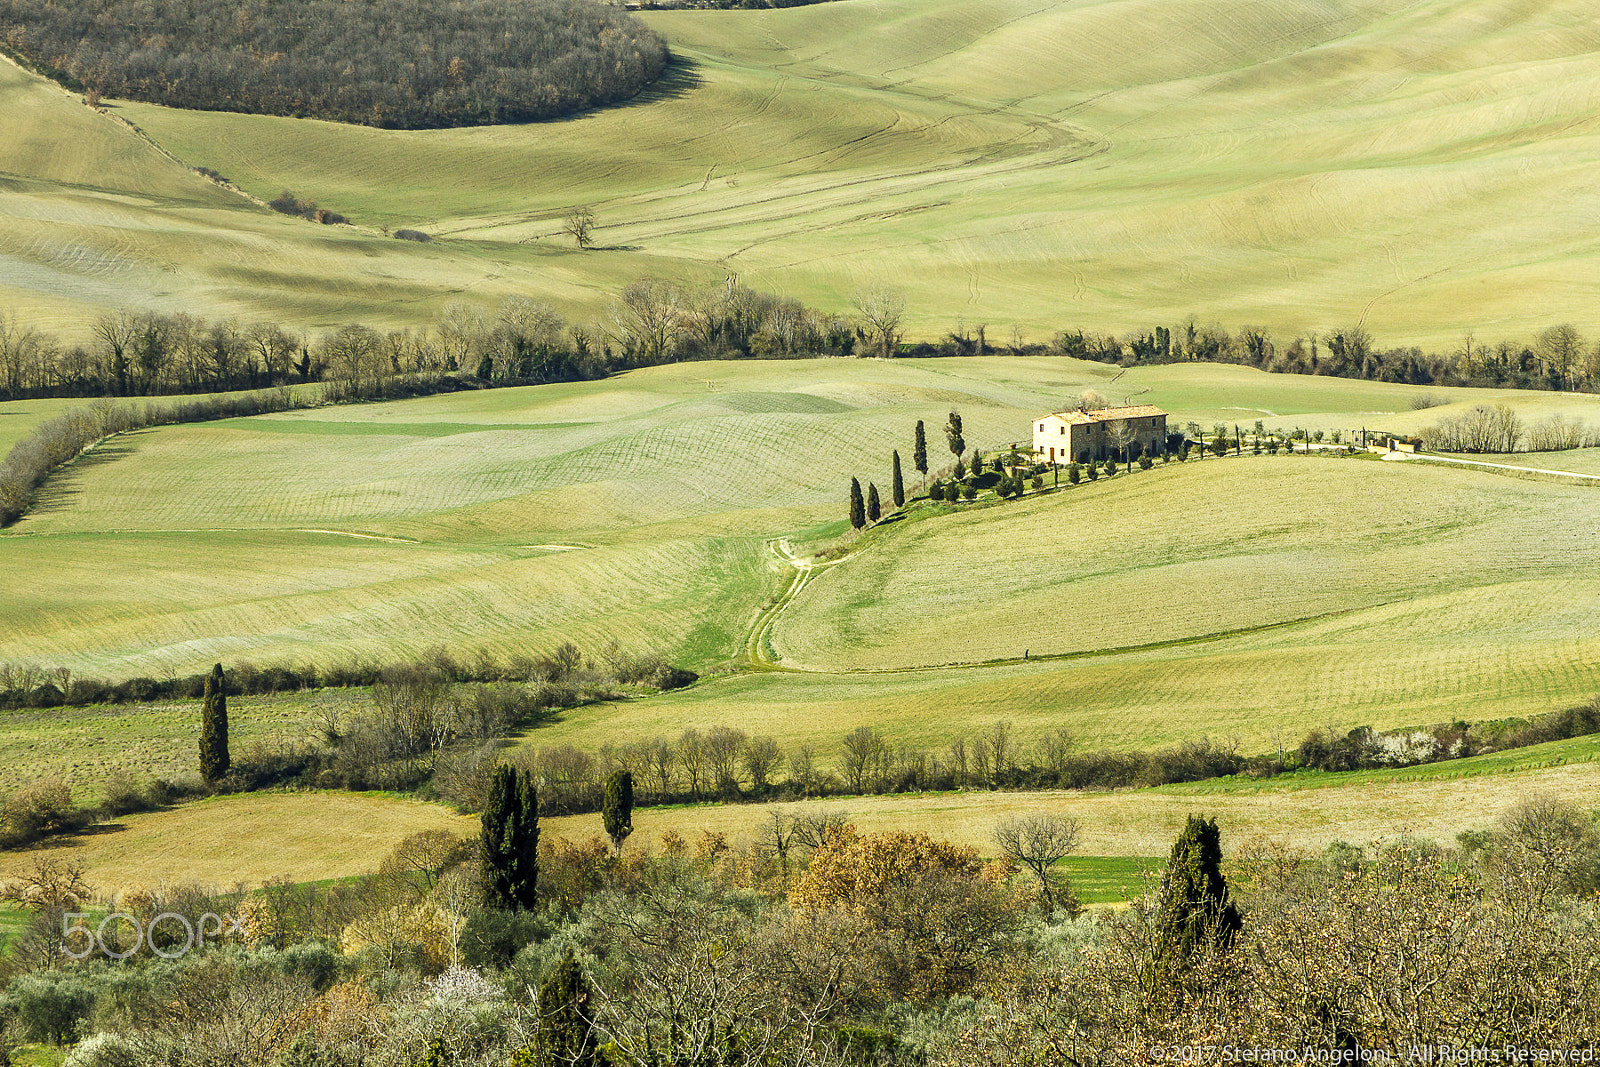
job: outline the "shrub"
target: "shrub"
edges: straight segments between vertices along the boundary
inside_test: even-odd
[[[21,787],[6,799],[0,820],[5,838],[13,844],[30,842],[48,834],[79,829],[89,822],[88,814],[73,807],[70,787],[62,779],[50,778],[35,781]]]
[[[1147,471],[1153,468],[1153,461],[1149,455],[1141,455],[1138,462],[1141,469]]]
[[[6,997],[23,1032],[35,1041],[48,1042],[57,1046],[78,1036],[82,1025],[88,1021],[94,1009],[96,998],[92,978],[74,971],[28,973],[13,981],[7,991]]]
[[[1082,473],[1082,469],[1076,461],[1068,466],[1068,479],[1070,484],[1075,485],[1080,484]]]
[[[433,239],[430,235],[422,231],[411,229],[399,229],[394,232],[393,237],[397,239],[425,243],[431,243]]]

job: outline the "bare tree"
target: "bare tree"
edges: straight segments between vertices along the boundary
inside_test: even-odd
[[[1137,436],[1137,432],[1132,421],[1124,418],[1111,421],[1106,425],[1106,430],[1122,459],[1126,461],[1132,458],[1127,450]]]
[[[845,737],[843,741],[844,754],[842,768],[852,792],[859,794],[874,769],[883,759],[887,752],[887,744],[882,735],[869,726],[860,726]]]
[[[580,250],[592,247],[592,232],[596,224],[592,211],[586,206],[579,206],[572,209],[563,221],[563,232],[572,237]]]
[[[698,798],[706,766],[706,752],[705,739],[697,730],[690,728],[684,731],[677,743],[677,755],[687,777],[691,795]]]
[[[645,278],[629,284],[622,292],[620,303],[613,307],[613,319],[619,341],[640,363],[655,364],[669,360],[676,352],[686,319],[686,297],[676,287],[661,279]]]
[[[1107,408],[1108,400],[1104,395],[1093,389],[1086,389],[1081,392],[1074,405],[1076,409],[1082,411],[1101,410]]]
[[[1005,857],[1031,870],[1039,880],[1042,899],[1047,910],[1053,910],[1057,899],[1049,875],[1050,870],[1058,861],[1077,850],[1080,824],[1076,820],[1054,815],[1013,816],[997,824],[994,830],[994,839]]]
[[[874,284],[856,290],[853,301],[857,314],[858,326],[864,338],[880,358],[889,358],[894,355],[899,342],[901,325],[906,306],[906,298],[901,290],[882,284]]]
[[[739,790],[738,765],[749,737],[743,730],[722,725],[711,728],[706,737],[705,748],[707,761],[716,780],[717,789],[724,794],[737,794]]]
[[[1573,370],[1583,357],[1584,341],[1578,330],[1569,322],[1548,328],[1540,333],[1538,340],[1539,354],[1548,365],[1560,388],[1570,388]]]
[[[763,735],[751,738],[745,746],[743,752],[743,764],[751,780],[753,790],[765,790],[771,783],[771,777],[774,770],[782,764],[783,754],[777,741],[773,737]]]

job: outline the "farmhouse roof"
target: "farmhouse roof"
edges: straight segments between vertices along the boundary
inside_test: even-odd
[[[1104,408],[1087,411],[1076,410],[1052,413],[1052,417],[1060,418],[1069,424],[1081,425],[1129,419],[1167,416],[1167,412],[1153,405]]]

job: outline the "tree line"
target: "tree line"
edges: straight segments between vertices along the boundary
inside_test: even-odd
[[[600,810],[606,782],[618,771],[628,771],[640,804],[659,805],[715,800],[737,802],[974,789],[1028,790],[1140,788],[1240,775],[1264,779],[1297,772],[1390,769],[1463,758],[1600,733],[1600,703],[1591,702],[1527,718],[1471,724],[1461,721],[1377,731],[1367,725],[1346,731],[1325,727],[1308,730],[1299,742],[1253,756],[1241,753],[1237,742],[1204,737],[1153,750],[1085,750],[1064,727],[1035,738],[1021,738],[1006,720],[958,733],[940,747],[894,741],[873,726],[860,726],[826,748],[809,741],[787,746],[772,737],[726,725],[687,728],[677,735],[609,743],[591,751],[568,744],[528,747],[509,758],[538,777],[549,813],[572,814]],[[434,788],[461,807],[476,811],[468,781],[452,770]],[[480,766],[484,753],[464,754]]]
[[[71,342],[0,312],[0,398],[144,396],[254,389],[326,381],[349,395],[363,395],[388,377],[450,375],[489,384],[525,384],[596,379],[629,368],[700,359],[797,358],[852,354],[862,342],[860,325],[849,318],[822,313],[791,300],[729,282],[694,290],[648,277],[624,286],[600,321],[576,324],[545,303],[516,295],[491,308],[463,302],[449,303],[429,328],[381,331],[356,322],[312,336],[271,322],[250,323],[125,309],[104,313],[92,323],[87,337]]]
[[[1163,326],[1118,336],[1076,330],[1058,333],[1047,348],[1053,353],[1125,366],[1193,361],[1240,364],[1275,373],[1317,374],[1403,384],[1556,390],[1595,389],[1600,386],[1600,343],[1590,345],[1576,326],[1566,322],[1543,330],[1532,340],[1507,339],[1489,344],[1467,330],[1456,345],[1444,352],[1426,352],[1418,346],[1382,348],[1370,332],[1360,325],[1322,332],[1307,331],[1284,341],[1262,327],[1246,326],[1232,332],[1217,324],[1201,325],[1192,318],[1176,332]],[[956,349],[975,347],[954,334],[945,345]]]
[[[617,7],[585,0],[545,0],[515,4],[502,0],[412,0],[380,4],[346,3],[341,0],[252,0],[240,6],[205,0],[112,0],[108,3],[63,2],[41,5],[19,0],[0,0],[0,48],[47,76],[84,93],[92,105],[102,96],[134,99],[181,108],[318,118],[389,128],[426,128],[522,122],[559,116],[632,97],[659,76],[670,58],[663,37]]]
[[[1455,351],[1423,357],[1418,349],[1379,351],[1365,329],[1301,335],[1281,347],[1264,329],[1246,328],[1234,336],[1216,325],[1117,337],[1059,332],[1049,344],[1027,344],[1017,332],[1006,346],[989,342],[985,327],[959,325],[939,344],[902,342],[904,298],[885,286],[857,291],[849,314],[827,313],[789,298],[749,288],[731,274],[723,283],[696,287],[647,276],[621,288],[603,316],[586,323],[571,322],[549,305],[516,295],[492,308],[455,301],[428,328],[380,331],[356,322],[312,337],[270,322],[250,323],[120,309],[97,318],[86,339],[67,341],[0,312],[0,400],[50,396],[132,396],[236,390],[327,380],[356,389],[395,375],[446,374],[509,385],[592,379],[633,367],[692,360],[952,356],[996,354],[1069,356],[1125,365],[1201,360],[1250,365],[1272,372],[1318,374],[1426,385],[1553,389],[1600,388],[1600,344],[1591,347],[1570,324],[1544,330],[1533,343],[1504,341],[1490,348],[1468,334]],[[297,214],[316,207],[285,193],[283,205]],[[1551,436],[1570,433],[1570,427],[1552,427]]]

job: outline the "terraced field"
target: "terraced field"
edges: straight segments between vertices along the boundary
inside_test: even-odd
[[[629,105],[551,124],[466,130],[382,131],[302,120],[185,112],[122,102],[110,112],[139,126],[159,148],[8,66],[0,75],[5,152],[0,297],[33,321],[72,326],[86,310],[122,303],[324,325],[358,316],[382,323],[428,321],[447,300],[534,293],[580,318],[601,319],[620,284],[645,274],[709,284],[736,270],[744,281],[842,311],[862,281],[893,281],[908,290],[912,336],[938,336],[959,317],[1040,339],[1065,325],[1120,330],[1198,317],[1269,326],[1285,337],[1362,320],[1383,340],[1451,346],[1470,325],[1481,337],[1517,336],[1568,318],[1594,328],[1589,284],[1599,255],[1590,237],[1600,198],[1590,177],[1600,146],[1600,32],[1583,0],[1246,0],[849,0],[787,11],[648,12],[679,58],[666,80]],[[367,230],[324,228],[278,217],[186,174],[184,165],[214,167],[260,199],[287,189],[348,214]],[[600,251],[580,254],[560,238],[560,217],[580,202],[596,210]],[[378,227],[418,226],[443,238],[430,247],[383,239]],[[45,151],[56,136],[72,140],[71,152]]]

